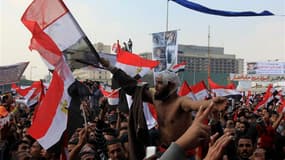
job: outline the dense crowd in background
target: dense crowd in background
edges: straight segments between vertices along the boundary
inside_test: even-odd
[[[234,137],[224,150],[223,155],[223,159],[234,160],[248,159],[255,160],[277,160],[285,159],[285,128],[284,113],[278,113],[277,111],[280,104],[277,100],[270,103],[254,112],[255,105],[262,99],[262,94],[256,94],[251,96],[251,103],[246,105],[246,101],[229,99],[228,108],[224,111],[219,113],[219,116],[209,122],[212,134],[218,132],[220,136],[225,132],[229,133]],[[88,80],[82,83],[89,89],[89,96],[82,98],[81,105],[84,110],[87,123],[83,123],[82,128],[77,128],[68,139],[68,151],[70,160],[75,160],[79,159],[83,160],[100,159],[123,160],[129,158],[128,135],[128,121],[129,117],[128,113],[120,111],[119,106],[112,106],[107,104],[107,98],[103,96],[99,89],[99,83]],[[62,156],[60,150],[52,148],[48,150],[43,149],[37,141],[27,134],[27,131],[33,121],[33,117],[36,110],[36,104],[30,107],[26,106],[22,103],[15,103],[15,94],[11,92],[1,95],[1,106],[0,110],[2,119],[9,116],[9,121],[1,123],[0,159],[7,160],[11,159],[14,160],[45,159],[49,160],[58,159]],[[207,152],[208,142],[206,142],[195,149],[195,160],[203,159]],[[159,135],[157,131],[158,125],[150,130],[150,135],[149,139],[153,146],[157,146],[156,141]],[[163,153],[158,148],[156,154],[149,159],[155,159]]]

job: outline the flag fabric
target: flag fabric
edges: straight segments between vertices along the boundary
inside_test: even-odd
[[[186,64],[186,62],[182,62],[182,63],[177,64],[171,67],[169,70],[176,73],[180,72],[185,70]]]
[[[41,82],[43,81],[36,81],[32,83],[32,85],[26,88],[21,88],[14,84],[10,87],[17,92],[21,97],[17,98],[16,101],[17,102],[22,102],[29,107],[41,101],[43,98],[45,94],[46,86]]]
[[[279,107],[277,111],[279,112],[277,113],[280,113],[285,112],[285,97],[284,99],[282,95],[282,91],[281,89],[275,97],[278,99],[278,102],[275,104],[280,106]]]
[[[171,0],[187,8],[200,12],[208,14],[222,16],[233,17],[237,17],[254,16],[270,16],[274,15],[274,14],[270,12],[265,10],[260,13],[256,13],[252,11],[245,11],[241,12],[227,11],[219,10],[208,8],[202,5],[192,2],[188,0]]]
[[[272,100],[272,92],[273,86],[274,85],[270,84],[267,89],[265,94],[260,102],[255,106],[254,111],[255,113],[258,109],[262,109],[260,108],[265,107],[266,104]]]
[[[138,75],[141,77],[142,77],[149,72],[159,64],[159,62],[157,61],[145,59],[133,53],[131,53],[120,48],[120,47],[117,43],[117,61],[115,66],[121,69],[131,76],[132,77],[134,77]]]
[[[204,100],[209,96],[207,87],[204,81],[201,81],[199,82],[194,85],[190,87],[192,91],[196,98],[196,100]]]
[[[63,75],[58,75],[58,72],[53,72],[53,78],[49,88],[45,97],[38,108],[33,122],[31,127],[29,128],[28,133],[40,143],[43,148],[47,149],[59,141],[62,134],[66,128],[67,123],[67,119],[68,109],[71,99],[67,92],[68,87],[71,85],[72,80],[64,81],[61,76]],[[64,77],[67,78],[69,77]]]
[[[197,100],[196,96],[194,95],[190,87],[186,81],[184,81],[180,88],[180,89],[178,93],[179,96],[185,96],[189,97],[193,100]]]
[[[208,80],[209,86],[213,93],[217,96],[226,96],[241,95],[241,93],[235,89],[235,88],[234,84],[231,83],[226,86],[222,86],[217,84],[213,81],[212,82],[211,78],[208,78]]]
[[[23,23],[32,33],[32,37],[30,47],[31,50],[37,50],[41,56],[41,58],[53,68],[53,77],[45,97],[44,97],[39,106],[33,122],[31,126],[28,130],[28,133],[39,142],[44,149],[48,149],[60,140],[61,137],[67,126],[67,118],[69,103],[70,105],[71,98],[67,91],[70,85],[75,81],[71,71],[66,62],[63,53],[67,49],[73,46],[83,38],[83,34],[78,26],[65,6],[62,0],[34,0],[26,10],[21,19]]]
[[[105,90],[101,85],[99,88],[104,97],[107,97],[108,104],[111,105],[118,105],[119,103],[119,89],[114,90],[110,91]]]
[[[150,107],[153,107],[152,104],[145,102],[143,102],[143,110],[147,125],[147,126],[149,130],[153,128],[157,125],[157,120],[155,118],[156,115],[154,114],[157,113],[152,111],[155,111],[150,109],[155,109]]]
[[[249,104],[252,104],[252,100],[253,98],[251,94],[251,91],[248,91],[248,93],[246,97],[246,101],[245,102],[246,106],[249,106]]]
[[[48,68],[52,70],[62,53],[64,54],[69,66],[72,70],[84,67],[88,65],[83,64],[75,60],[81,60],[86,61],[92,63],[96,63],[97,61],[96,57],[92,53],[86,41],[87,37],[83,32],[62,0],[51,0],[47,1],[43,0],[34,0],[29,7],[22,18],[24,24],[33,34],[31,42],[30,49],[34,49],[39,50],[44,62],[51,68]],[[45,54],[48,52],[52,52],[54,54]]]
[[[278,111],[277,109],[278,113],[282,113],[285,112],[285,100],[282,96],[281,98],[281,102],[280,100]]]
[[[150,129],[156,126],[157,124],[157,113],[154,106],[153,105],[153,104],[147,102],[143,102],[143,109],[145,120],[146,120],[147,128]],[[129,108],[130,109],[133,102],[132,97],[132,96],[126,94],[126,96]]]

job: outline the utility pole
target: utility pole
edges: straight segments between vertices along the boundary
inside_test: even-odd
[[[210,24],[208,27],[208,78],[210,78],[211,68],[211,64],[210,49]]]
[[[169,5],[169,0],[165,0],[167,1],[166,14],[166,31],[168,31],[168,19]]]

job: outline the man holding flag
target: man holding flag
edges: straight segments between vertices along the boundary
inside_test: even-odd
[[[160,143],[161,149],[166,149],[170,144],[172,142],[176,140],[185,132],[192,122],[192,118],[191,111],[197,111],[200,106],[207,107],[213,102],[216,110],[224,110],[226,103],[226,99],[221,97],[216,97],[212,100],[208,100],[194,101],[187,97],[181,97],[177,95],[177,91],[180,81],[177,75],[173,72],[166,71],[157,75],[156,80],[155,89],[155,93],[152,93],[146,86],[143,90],[141,94],[142,101],[148,102],[154,104],[157,111],[158,121],[160,136]],[[135,91],[138,85],[137,81],[129,76],[121,70],[110,65],[109,61],[101,58],[101,64],[113,73],[113,77],[126,92],[128,94],[134,96],[134,102],[132,107],[139,107],[134,105],[136,100],[137,94]],[[134,147],[133,154],[130,150],[130,158],[133,159],[142,159],[144,151],[139,151],[139,149],[136,150],[136,145],[132,146],[130,141],[130,149]],[[210,137],[201,137],[201,139],[207,139]],[[193,153],[188,156],[193,157],[194,155]]]

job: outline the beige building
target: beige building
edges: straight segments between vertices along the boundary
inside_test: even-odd
[[[185,69],[186,71],[195,72],[204,72],[208,71],[208,65],[210,60],[210,69],[212,73],[243,73],[244,69],[244,60],[242,59],[237,59],[235,55],[229,54],[224,54],[224,48],[222,47],[209,47],[205,46],[185,45],[178,45],[178,63],[182,62],[186,62],[187,64]],[[152,57],[150,52],[140,53],[141,56],[146,58],[149,59]],[[210,54],[208,54],[208,49],[209,51]]]

